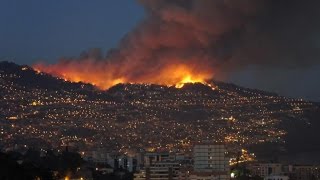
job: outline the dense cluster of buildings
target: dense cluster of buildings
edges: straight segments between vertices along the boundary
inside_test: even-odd
[[[315,180],[320,179],[320,165],[305,165],[281,163],[253,161],[244,162],[239,160],[237,164],[232,163],[226,146],[222,143],[206,142],[202,143],[196,143],[190,153],[151,152],[139,152],[131,154],[122,155],[95,151],[90,155],[84,156],[84,159],[99,164],[107,164],[111,166],[108,168],[102,168],[99,170],[108,173],[112,173],[114,169],[123,169],[128,171],[134,173],[134,180],[230,180],[242,177],[269,180]]]
[[[257,160],[244,162],[239,155],[237,163],[233,163],[229,155],[228,148],[222,143],[203,141],[204,142],[194,144],[191,152],[185,153],[178,153],[163,151],[158,151],[150,152],[146,151],[132,152],[129,154],[125,154],[105,149],[100,149],[95,151],[85,152],[79,152],[84,161],[78,166],[72,166],[75,170],[66,173],[62,171],[55,170],[51,171],[52,175],[56,178],[64,180],[68,179],[77,180],[92,180],[101,177],[105,179],[121,178],[125,179],[142,180],[230,180],[234,179],[279,180],[316,180],[320,179],[320,165],[308,165],[281,163],[279,162],[275,163],[271,161],[267,162]],[[71,154],[75,159],[76,149],[67,146],[63,152],[53,151],[48,152],[44,151],[39,151],[40,159],[47,160],[54,158],[59,161],[62,159],[66,160],[71,158]],[[25,152],[21,152],[22,156],[16,159],[17,164],[34,162],[29,158],[34,157],[36,151],[32,150]],[[17,157],[18,152],[7,152],[13,157]],[[47,164],[48,167],[55,167],[54,163],[50,162],[54,164]],[[69,158],[61,158],[69,156]]]
[[[283,143],[286,131],[278,126],[288,116],[308,123],[307,119],[303,118],[303,112],[317,108],[312,103],[301,100],[292,99],[256,90],[250,90],[229,84],[218,82],[209,86],[201,84],[186,85],[180,89],[160,85],[138,84],[124,84],[113,87],[107,91],[99,91],[82,84],[74,84],[34,71],[28,67],[13,65],[7,65],[8,67],[0,69],[0,90],[1,94],[0,105],[0,138],[2,146],[11,149],[22,147],[30,147],[57,148],[67,145],[74,145],[85,151],[101,148],[114,149],[124,153],[140,148],[151,150],[165,150],[177,152],[187,152],[192,150],[192,143],[205,139],[213,139],[233,145],[235,150],[254,144],[269,143]],[[52,84],[36,83],[41,80]]]
[[[293,119],[304,124],[310,124],[303,112],[317,110],[319,107],[313,103],[302,100],[283,97],[275,94],[243,88],[230,84],[215,81],[211,84],[187,84],[180,88],[147,84],[119,84],[106,91],[98,90],[89,85],[72,83],[35,71],[29,67],[0,63],[0,133],[0,148],[6,151],[26,149],[36,147],[44,151],[48,149],[60,149],[65,146],[74,147],[88,161],[110,165],[114,168],[125,168],[129,171],[136,172],[135,177],[141,179],[165,174],[169,178],[175,178],[196,179],[200,177],[215,179],[225,179],[230,177],[230,166],[253,161],[255,156],[243,148],[258,144],[271,143],[283,144],[286,131],[280,124],[286,120]],[[194,145],[204,140],[213,140],[224,144]],[[280,173],[267,173],[267,175],[283,175]],[[243,153],[237,158],[239,150]],[[101,169],[97,170],[109,171],[110,169]],[[106,152],[112,149],[112,153],[105,153]],[[228,155],[226,150],[225,144],[228,148]],[[168,152],[158,154],[154,152]]]
[[[228,153],[224,144],[218,143],[201,143],[194,145],[192,152],[184,154],[180,153],[160,152],[142,152],[129,155],[112,155],[109,153],[105,154],[101,152],[100,153],[94,152],[92,157],[85,157],[85,159],[95,162],[98,164],[105,163],[111,165],[112,168],[117,169],[122,168],[134,173],[134,180],[166,180],[164,179],[173,180],[196,180],[200,179],[207,180],[225,180],[230,179],[230,170]]]

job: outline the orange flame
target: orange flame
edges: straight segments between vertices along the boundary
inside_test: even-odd
[[[93,68],[92,67],[86,70],[82,70],[76,67],[59,65],[60,64],[51,65],[35,64],[34,69],[38,72],[44,72],[52,75],[62,79],[66,81],[77,82],[82,82],[91,84],[96,86],[100,89],[104,90],[109,88],[117,84],[122,83],[137,83],[158,84],[170,86],[174,86],[177,88],[182,88],[185,83],[197,83],[195,82],[204,83],[208,79],[212,78],[212,73],[204,70],[200,71],[193,67],[189,65],[183,64],[176,64],[168,65],[162,68],[155,72],[151,72],[139,77],[126,76],[126,72],[119,75],[116,74],[121,70],[113,69],[110,67],[106,67],[102,68],[98,66]]]

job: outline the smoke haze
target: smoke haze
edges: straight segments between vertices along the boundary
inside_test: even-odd
[[[228,79],[233,72],[243,71],[250,66],[257,66],[261,68],[292,68],[296,69],[307,68],[319,63],[320,49],[319,38],[320,26],[319,15],[320,2],[315,0],[304,1],[292,0],[243,0],[239,1],[233,0],[141,0],[137,2],[145,8],[146,18],[140,22],[133,31],[127,34],[120,43],[118,48],[110,50],[105,57],[97,48],[81,54],[79,58],[61,59],[55,64],[38,63],[33,66],[37,69],[73,81],[81,81],[95,84],[102,88],[107,88],[119,82],[174,84],[181,82],[187,77],[193,81],[201,81],[212,78]]]

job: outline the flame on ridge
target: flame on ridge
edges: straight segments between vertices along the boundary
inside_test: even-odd
[[[201,83],[205,84],[206,80],[212,78],[213,74],[209,71],[201,71],[197,70],[190,65],[182,64],[176,64],[168,65],[155,71],[156,72],[145,73],[141,76],[135,76],[129,75],[133,72],[124,73],[119,75],[117,70],[109,71],[111,70],[107,69],[111,67],[106,67],[102,69],[100,67],[87,69],[84,71],[76,67],[59,65],[60,64],[48,65],[37,64],[33,67],[38,73],[42,72],[50,74],[54,76],[62,79],[66,81],[75,82],[82,82],[91,84],[97,87],[102,90],[105,90],[117,84],[122,83],[136,83],[157,84],[170,86],[174,86],[177,88],[182,88],[185,83]]]

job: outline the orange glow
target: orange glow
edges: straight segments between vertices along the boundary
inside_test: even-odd
[[[192,75],[185,75],[187,76],[183,77],[182,81],[179,82],[175,84],[176,89],[177,88],[181,88],[183,87],[185,83],[198,83],[196,82],[204,83],[204,80],[199,78],[197,79],[193,78]]]
[[[82,82],[91,84],[96,86],[100,89],[104,90],[109,88],[117,84],[122,83],[135,83],[158,84],[170,86],[174,86],[177,88],[182,88],[185,83],[197,83],[195,82],[204,83],[208,79],[212,78],[213,74],[209,70],[203,69],[199,70],[199,67],[180,63],[181,64],[169,64],[155,70],[148,71],[142,75],[138,76],[133,75],[132,68],[123,67],[119,67],[116,65],[105,65],[99,66],[99,64],[93,66],[89,66],[84,70],[72,65],[61,65],[59,64],[51,65],[35,64],[34,69],[38,72],[45,72],[62,79],[66,81],[77,82]],[[140,70],[134,69],[138,72]],[[86,64],[82,65],[82,66],[86,66]]]

